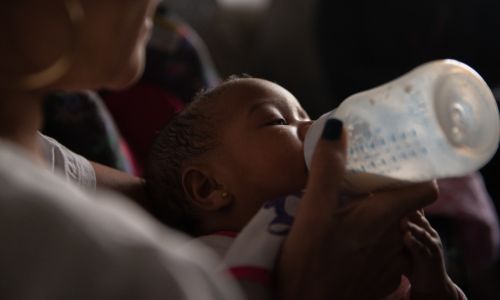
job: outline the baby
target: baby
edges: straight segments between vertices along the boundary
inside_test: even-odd
[[[164,223],[195,236],[205,236],[220,232],[240,232],[253,219],[262,207],[276,206],[276,212],[280,206],[285,212],[272,220],[291,218],[282,204],[275,205],[276,199],[302,191],[306,185],[308,173],[303,156],[303,141],[311,121],[295,97],[285,89],[266,80],[251,78],[232,78],[214,89],[201,94],[181,113],[173,118],[164,130],[160,133],[151,150],[146,176],[147,186],[150,198],[145,207]],[[439,237],[420,212],[416,212],[404,225],[406,233],[404,241],[415,264],[409,275],[412,287],[434,294],[445,291],[432,291],[432,278],[446,278],[452,288],[453,299],[465,298],[459,288],[450,282],[444,266],[442,249]],[[278,229],[272,233],[284,233]]]

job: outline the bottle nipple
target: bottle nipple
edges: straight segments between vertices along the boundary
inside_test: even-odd
[[[466,133],[467,128],[466,115],[464,107],[459,103],[454,103],[451,108],[451,121],[452,125],[450,138],[451,142],[457,146],[461,145],[464,141],[467,131]]]

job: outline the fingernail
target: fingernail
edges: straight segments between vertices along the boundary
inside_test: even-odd
[[[333,118],[326,120],[326,122],[323,130],[322,137],[324,140],[333,141],[337,140],[341,137],[342,133],[343,124],[340,120]]]

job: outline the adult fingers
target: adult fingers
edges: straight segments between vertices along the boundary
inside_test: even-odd
[[[378,268],[373,267],[364,272],[365,276],[361,282],[364,282],[363,290],[366,292],[365,297],[359,299],[368,299],[372,298],[381,299],[395,291],[401,283],[401,277],[408,269],[409,262],[407,257],[403,254],[403,250],[399,249],[398,251],[392,252],[388,252],[383,255],[371,256],[371,260],[378,260]],[[367,295],[372,295],[371,297]]]
[[[393,222],[397,222],[407,215],[411,214],[436,200],[438,195],[438,191],[436,183],[433,181],[413,185],[394,190],[381,192],[374,194],[372,201],[365,202],[364,205],[371,206],[374,212],[373,216],[375,220],[388,224]]]
[[[383,273],[391,278],[391,274],[394,275],[394,273],[386,272],[387,265],[397,262],[399,267],[397,275],[400,276],[408,267],[408,262],[407,258],[404,254],[403,234],[401,232],[399,226],[397,225],[390,228],[376,238],[375,240],[370,241],[374,235],[368,236],[364,235],[363,240],[365,240],[365,248],[361,248],[360,251],[367,258],[365,268],[362,273],[364,278],[373,281],[380,277]]]
[[[329,207],[334,208],[338,207],[340,185],[344,176],[345,171],[346,153],[347,141],[342,122],[336,119],[328,119],[325,124],[321,138],[318,142],[312,159],[308,182],[304,197],[309,199],[305,201],[313,201],[320,205],[327,205],[323,207]]]

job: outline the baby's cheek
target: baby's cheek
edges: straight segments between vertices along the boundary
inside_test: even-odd
[[[306,186],[307,185],[308,175],[307,168],[305,168],[298,166],[295,172],[289,172],[288,175],[288,187],[287,194],[299,192],[303,190]]]

